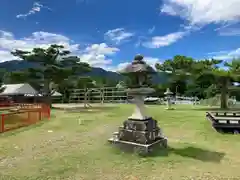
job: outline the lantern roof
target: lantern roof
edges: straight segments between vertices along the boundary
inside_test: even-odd
[[[165,95],[172,95],[173,94],[168,87],[166,91],[164,94]]]
[[[124,69],[119,72],[122,74],[132,74],[137,73],[137,74],[141,73],[146,74],[152,74],[157,72],[143,60],[145,58],[141,55],[136,55],[134,58],[134,59],[131,64],[127,65]]]

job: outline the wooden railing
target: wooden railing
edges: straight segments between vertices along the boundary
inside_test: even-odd
[[[12,106],[7,110],[5,109],[6,112],[2,112],[0,115],[0,133],[8,131],[33,124],[45,119],[50,119],[50,111],[51,111],[48,105],[42,104],[14,104],[14,106]]]

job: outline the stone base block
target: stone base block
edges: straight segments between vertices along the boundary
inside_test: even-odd
[[[150,117],[148,117],[148,118],[144,120],[132,119],[129,118],[128,120],[124,121],[123,126],[124,129],[139,131],[151,131],[153,129],[159,129],[157,123],[157,121]]]
[[[129,151],[134,152],[140,155],[146,155],[150,153],[155,150],[159,149],[160,148],[167,148],[167,138],[163,137],[155,141],[150,144],[143,144],[137,143],[126,141],[120,140],[113,137],[113,138],[108,139],[109,142],[114,145],[120,148],[120,149]]]
[[[157,123],[157,121],[151,118],[147,118],[149,119],[141,120],[129,119],[125,121],[124,121],[123,125],[124,126],[119,128],[119,140],[124,141],[143,144],[150,144],[156,141],[157,140],[161,139],[162,135],[161,130],[158,126]]]
[[[150,144],[161,138],[160,130],[159,129],[155,129],[151,131],[138,131],[125,129],[121,127],[119,129],[119,139],[123,141],[127,141],[135,143],[146,144]]]
[[[159,145],[163,147],[167,147],[167,140],[163,135],[160,128],[158,126],[157,121],[151,118],[151,117],[144,120],[130,119],[129,119],[125,121],[124,120],[123,127],[119,127],[119,131],[113,134],[113,138],[109,139],[109,142],[111,142],[116,145],[129,149],[133,149],[135,151],[140,151],[140,153],[144,153],[145,154],[151,152],[154,147]]]
[[[167,110],[174,110],[176,109],[171,107],[169,108],[164,108]]]

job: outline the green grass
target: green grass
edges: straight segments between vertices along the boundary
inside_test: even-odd
[[[160,126],[169,140],[169,148],[166,150],[160,150],[149,157],[140,157],[135,154],[124,153],[108,144],[107,140],[112,134],[131,113],[134,107],[130,105],[119,105],[114,108],[102,109],[98,111],[65,112],[58,110],[53,110],[51,120],[33,126],[20,129],[0,135],[0,180],[12,179],[23,180],[53,180],[57,179],[72,180],[168,180],[195,179],[193,180],[222,179],[240,179],[240,173],[239,169],[240,165],[240,136],[236,135],[227,135],[219,134],[212,129],[210,124],[205,118],[205,111],[197,109],[194,110],[192,106],[177,106],[176,110],[170,111],[165,110],[163,106],[148,106],[148,113],[158,120]]]

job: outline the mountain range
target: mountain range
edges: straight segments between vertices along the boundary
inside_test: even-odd
[[[1,69],[5,69],[9,72],[23,70],[30,68],[36,67],[36,64],[27,62],[25,61],[11,60],[13,61],[7,61],[0,63],[0,67]],[[122,75],[115,72],[109,71],[107,71],[101,68],[93,67],[91,72],[90,72],[85,75],[92,76],[100,76],[105,78],[117,80],[119,81],[123,79],[123,77]],[[163,72],[159,72],[161,73],[154,74],[153,77],[153,83],[155,84],[159,84],[166,83],[167,79],[167,74]]]

